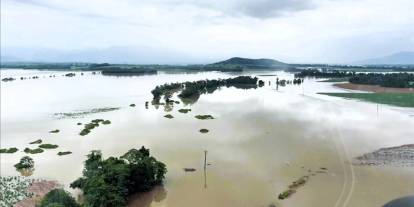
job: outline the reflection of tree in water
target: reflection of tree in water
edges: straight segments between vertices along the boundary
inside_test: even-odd
[[[29,168],[25,169],[18,169],[17,171],[23,176],[27,177],[32,175],[35,169],[33,168]]]
[[[127,207],[150,207],[152,202],[154,201],[156,202],[160,202],[164,200],[167,196],[167,192],[164,186],[155,186],[151,191],[143,193],[138,193],[130,197]]]

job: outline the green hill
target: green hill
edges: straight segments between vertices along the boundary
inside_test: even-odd
[[[245,69],[282,69],[288,67],[289,65],[285,63],[276,60],[270,59],[253,59],[237,57],[234,57],[227,60],[207,65],[207,66],[214,67],[239,67]]]

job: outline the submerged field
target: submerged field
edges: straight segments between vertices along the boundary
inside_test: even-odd
[[[155,86],[168,83],[233,77],[237,75],[257,75],[253,72],[230,74],[214,72],[188,74],[180,73],[133,77],[115,77],[87,74],[70,78],[63,77],[7,82],[1,83],[1,148],[19,148],[18,152],[1,154],[1,176],[20,174],[13,167],[26,154],[23,150],[27,147],[34,148],[39,144],[29,144],[41,139],[42,143],[58,145],[57,149],[45,149],[43,153],[29,154],[35,160],[35,169],[31,177],[58,181],[75,195],[79,192],[70,189],[68,185],[82,175],[83,162],[91,150],[101,150],[104,157],[120,156],[130,149],[144,146],[150,149],[153,156],[165,163],[168,170],[163,188],[158,188],[131,201],[130,206],[176,207],[213,206],[221,207],[234,206],[280,206],[284,207],[307,206],[354,206],[377,207],[397,198],[414,194],[414,169],[383,166],[355,166],[350,164],[353,158],[380,148],[413,143],[414,109],[409,107],[391,107],[384,105],[379,112],[373,103],[362,101],[350,101],[323,95],[318,92],[339,93],[343,91],[329,84],[307,78],[302,85],[276,86],[276,76],[281,79],[293,79],[293,74],[281,72],[260,72],[260,77],[265,83],[263,88],[250,89],[222,88],[212,93],[203,94],[195,103],[151,104],[153,97],[150,92]],[[7,76],[48,76],[54,72],[9,70]],[[86,124],[98,119],[111,121],[106,125],[101,121],[85,136],[80,135]],[[103,112],[89,113],[95,109],[114,108],[118,109]],[[215,119],[197,119],[197,115],[211,115]],[[204,153],[207,153],[207,165],[204,172]],[[295,193],[287,195],[285,191],[295,189]],[[278,198],[280,194],[288,196],[282,200]],[[70,114],[63,118],[55,114]],[[48,132],[59,128],[59,133]],[[169,113],[173,119],[164,118]],[[172,100],[180,100],[174,95]]]

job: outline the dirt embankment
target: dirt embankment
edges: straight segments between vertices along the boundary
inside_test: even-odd
[[[362,84],[344,83],[336,83],[338,84],[334,84],[334,86],[345,89],[354,90],[365,91],[369,92],[396,93],[414,93],[414,88],[395,88],[383,87],[376,85],[366,85]]]
[[[33,195],[31,198],[27,198],[15,204],[14,207],[35,207],[38,202],[49,192],[54,189],[63,187],[57,182],[55,181],[49,181],[43,180],[41,181],[36,181],[31,184],[27,189],[28,192],[33,193]]]
[[[368,165],[379,166],[386,165],[404,167],[414,167],[414,143],[409,145],[405,145],[394,147],[386,148],[382,148],[373,152],[364,154],[354,159],[353,164],[360,165]]]

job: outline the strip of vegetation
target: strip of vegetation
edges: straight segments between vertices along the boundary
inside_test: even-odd
[[[29,143],[30,144],[41,144],[42,142],[42,140],[40,139],[37,140]]]
[[[87,115],[98,113],[107,112],[118,110],[121,109],[118,107],[107,107],[103,108],[96,108],[89,110],[77,112],[61,113],[55,113],[54,116],[56,116],[58,118],[81,118]],[[80,125],[79,123],[78,125]]]
[[[58,148],[58,145],[50,144],[43,144],[39,145],[39,148],[48,149],[54,149]]]
[[[111,124],[111,121],[109,120],[99,119],[95,119],[90,122],[91,123],[84,124],[84,129],[82,129],[80,133],[79,134],[79,135],[84,136],[90,133],[92,129],[97,128],[95,127],[99,127],[100,122],[101,124],[106,125]]]
[[[318,93],[320,94],[332,96],[339,97],[354,99],[376,103],[384,104],[402,107],[414,107],[414,93]]]
[[[62,152],[58,152],[57,155],[61,156],[71,154],[73,153],[70,151],[64,151]]]
[[[195,118],[202,120],[206,120],[213,119],[215,118],[211,115],[196,115]]]
[[[187,113],[191,111],[191,109],[179,109],[178,111],[181,113]]]
[[[121,76],[131,76],[148,75],[157,74],[157,70],[151,69],[145,69],[134,67],[130,68],[112,67],[110,68],[108,67],[104,69],[101,71],[102,75]]]
[[[285,191],[279,194],[278,198],[281,200],[285,199],[289,197],[296,192],[297,189],[302,186],[305,185],[309,178],[309,176],[304,176],[295,181],[290,185],[289,184],[288,190]]]
[[[25,153],[32,154],[36,154],[44,152],[44,150],[40,148],[30,149],[32,148],[25,148],[24,151]]]
[[[14,153],[18,151],[18,149],[14,147],[10,148],[4,148],[0,149],[0,153],[6,153],[10,154]]]
[[[151,92],[153,95],[153,102],[158,103],[163,95],[165,100],[169,100],[175,92],[181,91],[178,97],[185,103],[193,102],[197,100],[201,94],[212,93],[216,90],[221,87],[233,87],[245,89],[253,88],[257,88],[258,79],[257,77],[243,76],[237,76],[239,77],[225,79],[209,80],[203,80],[190,82],[178,83],[173,83],[156,86]],[[194,100],[188,100],[192,98]]]
[[[315,69],[305,69],[307,70],[303,70],[298,73],[295,74],[295,77],[298,77],[302,78],[307,77],[326,78],[331,78],[350,77],[356,74],[352,71],[345,71],[333,70],[329,72],[322,71]]]
[[[154,157],[150,156],[150,151],[143,147],[140,150],[132,149],[119,158],[111,157],[107,159],[103,159],[101,151],[92,151],[87,157],[83,172],[83,176],[70,184],[70,188],[78,188],[83,191],[84,199],[84,206],[116,206],[121,207],[126,206],[128,197],[136,193],[145,192],[151,190],[154,186],[162,184],[167,170],[165,166],[162,162],[157,161]]]
[[[61,131],[58,129],[54,129],[56,130],[49,131],[49,133],[59,133]]]
[[[407,88],[414,87],[414,74],[410,73],[359,73],[350,77],[349,80],[350,83],[359,84],[375,85],[379,85],[383,87],[405,88]]]

